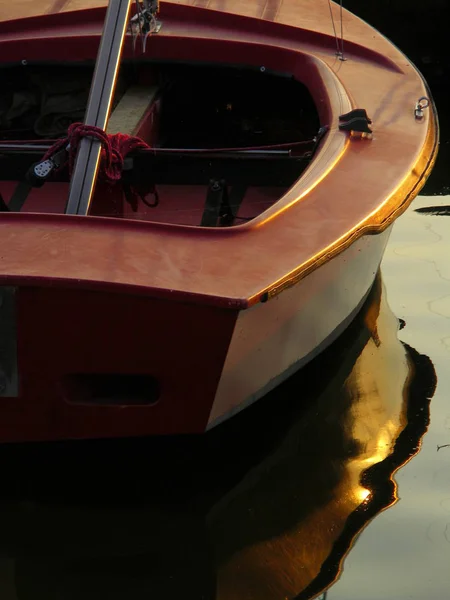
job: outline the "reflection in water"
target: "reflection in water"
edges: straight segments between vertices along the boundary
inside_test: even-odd
[[[143,598],[209,600],[275,600],[316,598],[339,576],[342,561],[368,520],[398,499],[393,474],[417,452],[428,423],[429,397],[434,393],[435,377],[431,361],[397,340],[398,321],[387,306],[379,277],[372,293],[359,317],[337,343],[308,367],[249,409],[201,438],[141,440],[3,447],[0,462],[8,495],[0,509],[0,599],[5,600],[139,600]]]
[[[233,490],[234,500],[223,508],[213,527],[214,539],[220,539],[219,552],[224,550],[224,540],[230,538],[233,552],[222,558],[218,574],[218,598],[261,599],[312,598],[338,576],[343,557],[366,522],[378,512],[396,501],[396,489],[392,477],[395,471],[415,453],[428,423],[428,400],[435,387],[434,370],[429,360],[397,341],[398,323],[377,288],[374,293],[353,346],[343,345],[352,364],[342,363],[327,388],[315,399],[310,411],[295,423],[270,459],[266,459],[248,481],[248,489]],[[324,373],[328,358],[317,367],[317,377]],[[248,538],[236,549],[236,539],[246,534]],[[358,342],[365,345],[359,352]]]
[[[428,215],[441,216],[450,216],[450,205],[436,205],[438,206],[420,207],[416,209],[415,208],[415,212],[422,214]]]

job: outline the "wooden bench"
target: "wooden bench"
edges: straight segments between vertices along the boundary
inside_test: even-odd
[[[107,133],[112,134],[123,133],[129,135],[136,136],[140,135],[140,131],[151,111],[158,94],[159,86],[155,85],[151,86],[135,85],[128,88],[113,111],[109,119],[107,127]],[[144,141],[151,141],[146,139]]]

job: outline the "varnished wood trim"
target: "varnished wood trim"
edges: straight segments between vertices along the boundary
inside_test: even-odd
[[[276,296],[284,290],[294,285],[313,271],[346,249],[357,240],[363,236],[369,234],[374,235],[379,234],[389,227],[400,215],[404,213],[423,187],[435,163],[438,151],[439,131],[436,109],[434,103],[430,103],[431,112],[427,136],[422,152],[410,173],[396,190],[374,212],[331,245],[302,265],[296,271],[264,291],[258,298],[250,299],[249,304],[253,304],[262,297],[270,299]]]

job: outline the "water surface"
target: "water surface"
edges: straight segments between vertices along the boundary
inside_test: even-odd
[[[400,600],[440,600],[449,596],[450,582],[449,562],[450,556],[450,448],[441,448],[438,452],[438,447],[450,442],[449,364],[450,342],[450,219],[416,211],[440,206],[443,214],[450,203],[450,198],[443,196],[421,196],[396,224],[382,266],[382,271],[392,311],[407,324],[399,333],[400,339],[414,347],[431,359],[437,374],[437,387],[431,402],[430,423],[419,453],[395,475],[399,499],[396,505],[378,516],[365,530],[345,564],[343,576],[329,592],[327,600],[339,600],[396,598]]]

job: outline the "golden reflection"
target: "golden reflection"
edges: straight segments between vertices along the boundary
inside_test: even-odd
[[[408,400],[414,372],[410,354],[397,338],[398,322],[389,308],[379,279],[374,294],[365,311],[362,327],[352,346],[345,346],[349,356],[353,354],[353,365],[343,365],[316,400],[311,412],[291,428],[282,448],[261,466],[222,502],[220,509],[211,515],[209,521],[219,558],[217,598],[221,600],[280,600],[297,596],[308,598],[326,588],[340,572],[342,560],[369,518],[396,501],[396,487],[391,476],[407,458],[401,456],[399,464],[389,465],[383,481],[362,482],[363,474],[384,463],[391,457],[401,434],[408,425]],[[388,494],[381,499],[377,486],[389,483]],[[365,342],[358,355],[358,343]],[[226,539],[234,536],[234,546]],[[302,390],[297,389],[300,400]],[[260,513],[259,523],[254,521]],[[232,527],[239,529],[238,536]]]
[[[319,596],[339,575],[345,557],[368,522],[398,499],[393,474],[417,452],[428,422],[428,404],[435,384],[434,371],[430,361],[397,339],[398,322],[389,309],[379,277],[367,304],[348,331],[318,359],[264,399],[201,438],[104,442],[59,446],[7,449],[10,474],[2,470],[3,487],[12,497],[0,509],[0,600],[81,600],[116,599],[202,600],[305,600]]]
[[[362,487],[360,487],[355,490],[355,496],[358,500],[358,501],[362,503],[370,499],[371,492],[367,489]]]

